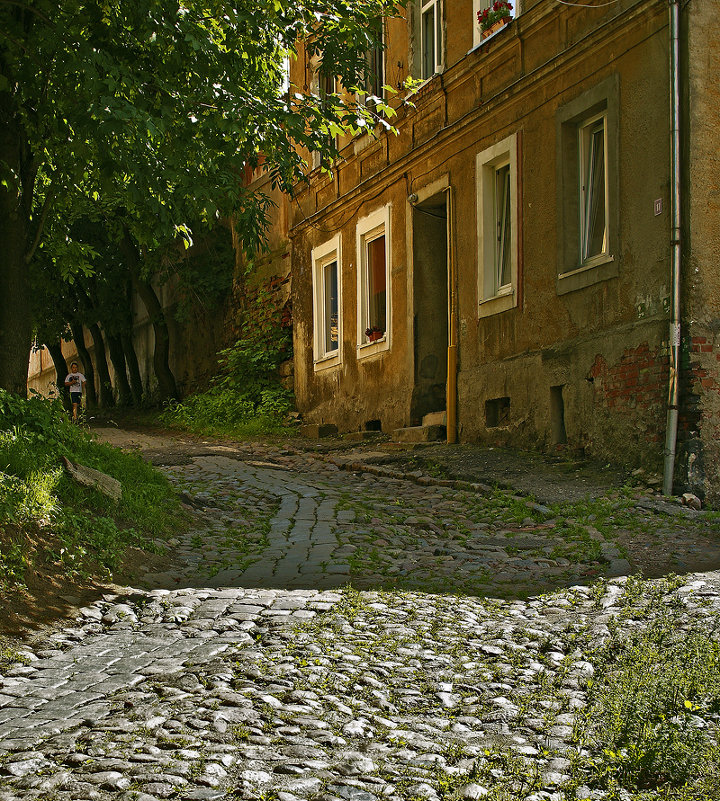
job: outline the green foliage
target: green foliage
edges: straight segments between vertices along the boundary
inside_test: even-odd
[[[258,394],[252,388],[248,393],[213,386],[206,392],[190,396],[181,403],[171,403],[160,416],[160,421],[169,426],[182,428],[193,432],[242,437],[265,434],[279,433],[282,429],[282,419],[290,407],[292,400],[292,393],[279,386],[261,390],[257,401],[253,398]]]
[[[608,790],[662,791],[670,798],[704,799],[709,788],[720,786],[720,747],[717,740],[720,715],[720,642],[698,622],[688,631],[678,630],[675,612],[663,610],[646,628],[637,631],[616,624],[612,637],[591,657],[596,669],[595,679],[589,683],[587,712],[583,723],[575,728],[578,744],[588,754],[576,767],[578,780],[592,787]],[[647,614],[657,614],[655,601],[650,599]],[[647,595],[648,582],[637,582]],[[656,599],[666,607],[666,599]]]
[[[230,234],[226,228],[220,226],[211,238],[198,244],[192,250],[184,250],[181,258],[175,259],[164,271],[167,277],[175,273],[179,280],[179,299],[175,315],[176,319],[182,322],[198,319],[198,311],[217,309],[225,301],[231,289],[235,263],[235,255]]]
[[[4,391],[0,390],[0,430],[7,431],[20,426],[28,433],[33,435],[40,442],[52,439],[52,441],[72,439],[77,436],[76,429],[64,427],[67,418],[62,405],[59,401],[48,401],[38,394],[34,392],[31,398],[26,400]]]
[[[128,236],[142,255],[142,279],[163,273],[159,262],[175,244],[186,247],[222,219],[232,219],[243,247],[253,253],[262,244],[269,202],[266,193],[251,191],[242,179],[246,167],[256,167],[261,157],[272,184],[288,191],[305,177],[307,165],[302,153],[318,151],[326,166],[338,152],[326,133],[352,133],[362,126],[372,133],[390,109],[363,104],[361,96],[322,98],[300,87],[285,87],[284,63],[297,55],[298,43],[307,41],[310,55],[318,55],[323,70],[339,77],[344,87],[363,86],[368,68],[366,53],[377,41],[376,18],[395,15],[398,0],[305,0],[293,3],[259,0],[253,3],[146,0],[130,3],[109,3],[96,0],[37,0],[0,3],[0,97],[7,145],[0,160],[0,195],[8,195],[0,206],[23,210],[23,225],[1,222],[26,236],[3,266],[13,277],[7,302],[28,321],[32,318],[28,276],[40,251],[63,280],[97,269],[97,244],[74,234],[73,222],[80,218],[102,220],[114,244]],[[21,387],[22,349],[0,348],[0,360],[12,360],[10,388]],[[29,340],[30,324],[17,334]]]
[[[109,571],[117,566],[124,550],[131,544],[150,549],[156,548],[154,540],[162,536],[177,519],[177,505],[170,486],[164,476],[135,455],[126,454],[108,445],[93,442],[88,432],[68,420],[59,401],[48,401],[37,396],[25,401],[0,389],[0,526],[5,534],[0,555],[0,586],[20,581],[28,562],[29,544],[23,533],[28,526],[39,525],[51,529],[57,540],[56,558],[69,570],[83,572],[90,558]],[[109,508],[108,499],[100,493],[77,486],[63,472],[61,460],[63,456],[73,461],[109,474],[122,482],[123,496],[116,508]],[[19,536],[11,536],[11,530],[20,532]]]
[[[282,325],[282,311],[277,306],[272,292],[262,289],[253,296],[250,309],[246,311],[246,322],[241,336],[232,347],[219,351],[219,371],[208,390],[188,397],[181,403],[170,404],[160,417],[163,423],[197,432],[242,436],[276,433],[282,430],[282,420],[292,406],[293,394],[281,385],[278,373],[279,364],[292,357],[291,328]]]

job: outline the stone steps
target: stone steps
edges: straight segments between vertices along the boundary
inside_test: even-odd
[[[422,419],[422,426],[431,426],[436,425],[446,427],[447,425],[447,412],[444,410],[426,414]]]
[[[445,440],[446,436],[446,427],[443,425],[423,425],[396,429],[393,433],[393,438],[394,442],[413,443],[439,441]]]

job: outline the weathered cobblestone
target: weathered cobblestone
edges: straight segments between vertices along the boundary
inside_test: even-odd
[[[457,490],[457,482],[440,481],[441,487],[418,483],[418,476],[398,474],[397,479],[360,471],[339,471],[336,462],[297,452],[264,451],[264,459],[255,459],[252,449],[238,449],[230,455],[206,454],[165,469],[199,513],[190,535],[170,542],[182,565],[166,573],[145,575],[143,582],[167,587],[196,586],[200,577],[205,586],[257,586],[297,588],[343,587],[350,579],[357,587],[388,587],[523,595],[554,586],[566,586],[593,575],[621,576],[631,570],[615,543],[604,539],[598,530],[584,531],[569,544],[564,521],[553,518],[550,508],[506,493],[498,495],[484,485],[460,482],[466,489]],[[364,463],[360,467],[385,473],[389,471]],[[338,463],[352,468],[350,457]]]
[[[33,676],[2,677],[3,688],[23,689],[24,705],[7,702],[2,707],[10,716],[0,727],[0,798],[52,797],[57,799],[228,798],[256,799],[272,788],[278,799],[301,798],[343,799],[482,798],[483,785],[461,779],[490,754],[506,753],[541,772],[543,791],[532,798],[545,798],[568,779],[574,725],[585,706],[586,686],[594,671],[589,645],[606,637],[607,623],[625,611],[625,625],[642,626],[647,610],[628,615],[623,578],[598,590],[578,587],[529,601],[503,601],[406,593],[293,591],[255,589],[154,591],[105,598],[79,614],[72,644],[65,642],[61,660],[54,649],[39,649]],[[683,605],[685,622],[715,618],[720,612],[720,575],[712,574],[663,590],[667,600]],[[127,659],[143,665],[145,674],[107,694],[104,705],[88,710],[87,675],[126,670]],[[106,622],[97,630],[97,611],[107,622],[119,607],[130,607],[136,620],[128,630]],[[55,701],[50,721],[44,692],[61,676],[67,691]],[[224,623],[236,623],[239,614],[248,628],[223,642]],[[213,621],[201,643],[188,624],[200,619]],[[160,640],[148,632],[163,623],[174,636]],[[177,608],[193,610],[184,622],[175,621]],[[86,709],[79,719],[71,715],[80,703]],[[46,646],[63,641],[62,631]]]
[[[522,600],[491,598],[510,584],[565,584],[577,574],[560,563],[549,510],[532,508],[519,499],[513,524],[474,491],[365,478],[304,455],[248,449],[244,454],[201,456],[166,469],[198,512],[192,530],[175,541],[180,564],[165,575],[148,575],[87,607],[25,653],[26,661],[0,675],[0,799],[79,801],[178,799],[253,801],[398,801],[474,799],[536,801],[611,798],[604,791],[576,786],[565,795],[578,751],[577,726],[586,725],[589,687],[597,672],[597,651],[620,625],[637,632],[664,610],[673,608],[678,631],[714,626],[720,613],[720,573],[711,573],[647,585],[654,594],[650,604],[624,576],[592,587],[578,585]],[[402,587],[431,588],[436,580],[456,593],[408,591]],[[598,557],[595,569],[612,568]]]

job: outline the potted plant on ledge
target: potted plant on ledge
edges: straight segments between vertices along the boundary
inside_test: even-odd
[[[511,14],[513,6],[506,0],[497,0],[491,6],[477,13],[478,24],[480,25],[483,39],[487,38],[510,22],[512,18]]]
[[[365,329],[365,334],[371,344],[372,343],[378,341],[384,335],[384,331],[380,328],[376,326]]]

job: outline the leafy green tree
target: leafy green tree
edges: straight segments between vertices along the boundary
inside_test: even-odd
[[[274,183],[289,191],[302,176],[305,167],[298,144],[312,151],[332,149],[328,134],[340,133],[385,109],[313,96],[299,88],[283,92],[283,61],[302,40],[320,58],[321,68],[339,76],[346,87],[362,86],[376,18],[393,13],[398,0],[143,0],[115,3],[104,0],[0,0],[0,259],[0,386],[23,394],[32,328],[28,272],[51,219],[76,207],[95,207],[98,215],[114,214],[124,221],[116,241],[128,234],[139,254],[138,280],[150,284],[144,258],[180,236],[190,243],[193,228],[221,217],[237,219],[242,239],[251,247],[261,239],[268,201],[249,192],[240,179],[245,164],[255,165],[261,152]]]

